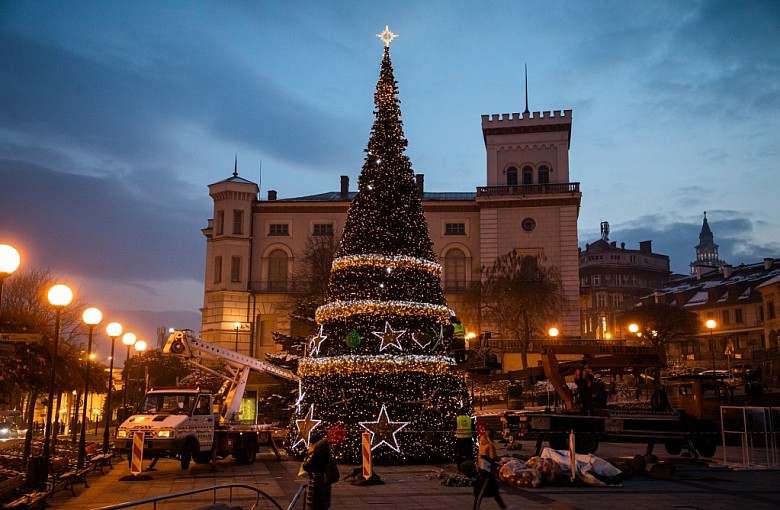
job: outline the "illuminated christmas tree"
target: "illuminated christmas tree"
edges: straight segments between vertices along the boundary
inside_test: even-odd
[[[396,36],[387,29],[379,36],[386,43],[375,95],[376,116],[358,183],[358,192],[350,206],[341,242],[331,269],[327,302],[315,312],[319,332],[308,341],[308,355],[299,362],[300,391],[289,429],[287,448],[292,455],[304,453],[313,432],[329,432],[335,457],[345,462],[359,462],[361,455],[361,433],[370,432],[372,456],[379,463],[421,462],[453,459],[456,416],[460,406],[470,406],[464,377],[454,370],[454,361],[444,353],[440,333],[451,315],[441,288],[441,266],[437,263],[409,158],[404,153],[407,143],[403,133],[397,87],[390,58],[389,43]]]

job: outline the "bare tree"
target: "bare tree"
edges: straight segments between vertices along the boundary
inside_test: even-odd
[[[645,342],[656,349],[661,359],[665,359],[666,345],[673,341],[687,338],[696,335],[700,329],[699,318],[695,313],[677,307],[662,303],[646,303],[625,311],[620,318],[624,325],[636,324],[638,328],[638,334]]]
[[[503,338],[517,338],[520,343],[522,368],[528,367],[528,349],[533,338],[543,336],[546,326],[558,321],[567,304],[558,271],[555,267],[545,265],[545,260],[543,256],[520,255],[515,250],[496,259],[491,267],[482,267],[482,278],[477,294],[483,319],[494,324]]]

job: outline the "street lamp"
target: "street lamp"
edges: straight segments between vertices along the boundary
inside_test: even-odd
[[[235,331],[235,351],[238,352],[239,338],[239,330],[241,326],[241,322],[236,322],[234,323]]]
[[[123,370],[124,374],[125,384],[123,402],[123,414],[127,403],[128,390],[129,376],[129,371],[127,366],[130,358],[130,348],[136,343],[137,339],[136,335],[130,332],[124,334],[122,338],[122,342],[126,347],[127,352],[125,362],[125,369]]]
[[[17,250],[10,245],[0,244],[0,313],[2,310],[2,288],[4,280],[17,270],[20,264],[20,256]]]
[[[109,431],[111,415],[111,401],[113,377],[113,367],[115,340],[122,334],[122,327],[120,323],[113,322],[108,324],[106,330],[108,335],[111,339],[111,344],[108,387],[106,401],[106,411],[103,444],[103,452],[108,454],[109,446]]]
[[[85,375],[84,404],[82,411],[82,419],[78,449],[78,456],[77,465],[78,469],[83,468],[86,454],[86,440],[85,436],[86,432],[87,408],[87,404],[89,387],[89,381],[91,366],[91,357],[93,334],[94,327],[102,321],[102,314],[99,309],[92,307],[85,310],[82,315],[83,322],[88,325],[88,338],[87,361]]]
[[[710,319],[705,322],[706,327],[710,330],[710,346],[712,362],[712,368],[713,372],[712,373],[713,377],[715,377],[715,348],[713,334],[713,330],[717,325],[715,320]]]
[[[147,342],[143,340],[137,340],[134,345],[134,349],[139,355],[143,355],[143,353],[147,348]],[[139,363],[139,373],[141,369],[141,363]],[[144,394],[145,392],[145,385],[144,387]],[[129,373],[128,376],[129,378]]]
[[[553,339],[557,339],[558,336],[560,332],[559,332],[558,328],[554,327],[550,327],[548,331],[548,335]]]
[[[58,284],[51,287],[48,292],[48,299],[50,303],[55,309],[55,325],[53,345],[51,360],[51,371],[49,391],[47,406],[47,416],[45,426],[45,434],[43,450],[44,474],[44,480],[48,479],[48,472],[51,454],[50,449],[53,406],[55,387],[55,382],[56,364],[61,315],[62,309],[72,301],[73,297],[73,293],[68,286],[62,284]]]

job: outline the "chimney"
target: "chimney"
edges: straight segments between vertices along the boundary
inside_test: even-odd
[[[732,274],[732,265],[730,264],[724,264],[723,267],[723,275],[724,279],[729,279]]]
[[[769,270],[770,270],[774,262],[774,259],[772,258],[764,258],[764,269],[768,271]]]
[[[268,201],[276,201],[277,199],[277,191],[275,190],[268,190],[267,194],[268,196]]]
[[[340,179],[341,179],[340,183],[341,183],[340,193],[343,197],[344,196],[348,195],[349,191],[349,177],[345,175],[342,175]]]
[[[424,174],[416,174],[416,182],[419,194],[422,195],[424,191]]]
[[[653,241],[650,240],[646,241],[642,241],[639,243],[640,247],[640,252],[645,253],[651,253],[652,251],[652,242]]]

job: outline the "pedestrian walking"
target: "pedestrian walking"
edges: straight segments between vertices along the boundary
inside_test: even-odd
[[[479,422],[477,428],[479,441],[478,472],[477,481],[474,487],[474,502],[473,509],[478,510],[482,499],[487,498],[494,498],[500,509],[511,510],[512,507],[508,507],[500,495],[498,483],[495,473],[497,470],[499,459],[496,452],[495,444],[491,437],[491,429],[483,422]]]
[[[302,469],[308,473],[308,485],[306,497],[306,508],[310,510],[326,510],[330,508],[331,500],[331,485],[332,481],[325,476],[329,466],[332,462],[329,439],[325,435],[314,432],[311,436],[307,455],[302,464]]]

